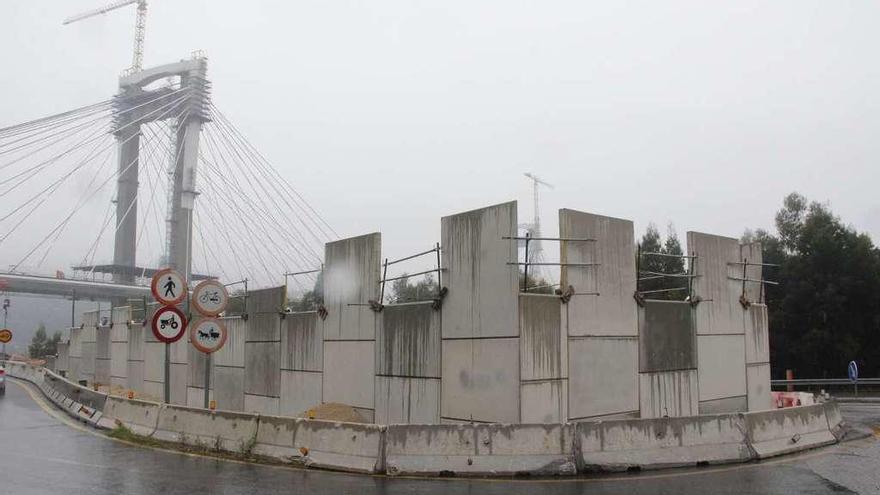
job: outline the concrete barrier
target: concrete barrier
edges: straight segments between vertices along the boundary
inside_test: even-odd
[[[136,434],[151,437],[157,429],[160,412],[162,405],[154,402],[111,396],[107,398],[103,412],[102,426],[108,428],[114,428],[117,421]]]
[[[750,413],[744,413],[750,446],[754,449],[756,458],[761,459],[835,443],[837,440],[830,430],[824,403],[815,405],[788,408]]]
[[[294,439],[294,447],[303,453],[302,461],[305,466],[363,473],[378,473],[384,471],[383,443],[385,427],[381,425],[348,423],[314,420],[300,420],[297,424]]]
[[[107,394],[95,391],[71,382],[51,372],[46,370],[44,380],[48,382],[49,386],[64,396],[69,397],[82,404],[92,409],[103,410],[107,398]]]
[[[299,422],[304,420],[292,417],[270,416],[260,416],[255,443],[253,449],[254,454],[265,456],[287,461],[293,461],[302,460],[303,454],[299,449],[294,446],[294,440]]]
[[[824,402],[826,418],[828,422],[829,430],[835,438],[839,441],[843,439],[845,435],[845,423],[842,417],[838,402],[835,400]]]
[[[217,411],[173,405],[166,405],[160,410],[158,422],[153,437],[162,440],[206,447],[234,452],[249,453],[254,445],[258,427],[259,415],[237,412]]]
[[[483,425],[473,424],[456,425],[391,425],[387,427],[385,451],[386,472],[390,475],[517,475],[525,474],[544,475],[572,475],[577,473],[573,445],[573,425],[561,424],[510,425],[498,424]]]
[[[751,459],[745,428],[745,421],[740,413],[688,417],[581,422],[577,424],[577,434],[579,449],[578,466],[584,471],[622,471],[634,468],[647,469],[741,462]]]

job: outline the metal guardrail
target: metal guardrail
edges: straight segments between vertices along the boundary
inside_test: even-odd
[[[830,379],[807,379],[775,380],[771,380],[771,386],[801,385],[806,386],[839,385],[839,386],[848,385],[880,385],[880,378],[861,378],[854,382],[851,381],[847,378],[834,378]]]

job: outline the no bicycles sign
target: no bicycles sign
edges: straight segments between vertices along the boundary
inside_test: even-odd
[[[229,300],[229,296],[225,286],[216,280],[205,280],[198,284],[193,291],[192,298],[193,307],[202,315],[214,317],[220,315],[227,307]]]

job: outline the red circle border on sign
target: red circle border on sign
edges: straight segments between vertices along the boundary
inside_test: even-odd
[[[224,346],[228,336],[228,329],[222,321],[216,318],[210,317],[200,319],[196,324],[191,326],[190,331],[190,340],[192,345],[201,352],[208,354],[215,352],[222,348]],[[195,333],[201,323],[206,321],[212,321],[216,323],[218,327],[222,329],[220,343],[213,349],[208,348],[201,345],[195,335]]]
[[[180,309],[172,305],[166,305],[157,309],[154,314],[151,321],[151,329],[154,335],[159,341],[170,344],[176,342],[182,338],[186,331],[188,324],[187,318]],[[181,319],[181,328],[176,336],[172,338],[166,338],[157,330],[158,324],[158,319],[160,314],[168,310],[173,312]]]
[[[188,293],[188,289],[186,285],[186,281],[181,274],[170,268],[165,268],[155,273],[151,281],[151,291],[154,298],[159,302],[168,306],[172,306],[178,304],[184,300]],[[159,293],[154,282],[169,273],[176,273],[181,279],[184,287],[182,289],[177,299],[165,301],[165,298],[159,296]]]
[[[219,283],[219,281],[214,279],[210,279],[200,282],[193,290],[193,297],[191,301],[194,308],[201,314],[210,317],[215,317],[227,309],[225,306],[221,311],[214,312],[206,311],[199,302],[197,295],[200,289],[204,285],[215,284],[221,287],[226,294],[227,307],[229,302],[229,295],[224,285]]]

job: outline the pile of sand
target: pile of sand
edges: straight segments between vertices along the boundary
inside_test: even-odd
[[[298,417],[312,419],[347,422],[354,423],[366,423],[358,412],[351,406],[339,403],[325,403],[309,409],[298,415]]]

